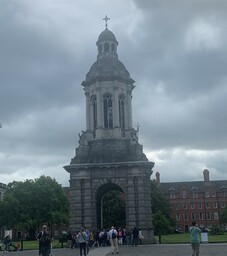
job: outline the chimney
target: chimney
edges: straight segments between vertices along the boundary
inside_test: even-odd
[[[204,177],[204,182],[209,182],[209,170],[208,169],[204,169],[203,173]]]
[[[160,184],[160,173],[158,172],[156,172],[156,181],[159,186]]]

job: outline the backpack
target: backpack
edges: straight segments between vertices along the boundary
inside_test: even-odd
[[[49,245],[51,242],[51,240],[48,233],[43,233],[41,236],[40,242],[44,245]]]
[[[112,239],[115,239],[117,236],[114,231],[113,229],[112,235]]]

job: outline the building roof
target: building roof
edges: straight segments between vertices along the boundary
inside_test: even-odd
[[[160,183],[160,187],[162,191],[166,194],[167,194],[174,191],[176,193],[178,193],[183,190],[183,187],[187,189],[188,190],[198,192],[203,192],[207,190],[212,187],[213,190],[217,192],[220,192],[224,190],[227,190],[227,180],[217,180],[215,181],[207,181],[209,182],[201,181],[195,181],[175,182],[168,182]]]

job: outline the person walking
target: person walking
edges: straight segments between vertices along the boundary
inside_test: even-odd
[[[47,227],[48,226],[44,225],[43,224],[42,231],[38,234],[37,239],[39,242],[39,255],[44,256],[49,256],[51,252],[51,242],[52,240],[50,235],[47,229]]]
[[[84,252],[84,255],[85,256],[87,255],[87,249],[88,237],[87,233],[86,233],[84,228],[82,227],[79,233],[78,234],[77,238],[78,240],[80,251],[80,256],[82,256]]]
[[[117,238],[118,233],[116,229],[115,230],[114,226],[112,226],[108,234],[109,236],[112,250],[112,254],[117,253],[117,254],[119,253],[118,242],[118,236]]]
[[[132,246],[137,246],[138,245],[139,231],[137,227],[134,227],[132,233]]]
[[[192,250],[192,256],[199,256],[200,240],[200,235],[201,231],[195,221],[194,222],[193,220],[192,225],[189,229],[190,239]]]

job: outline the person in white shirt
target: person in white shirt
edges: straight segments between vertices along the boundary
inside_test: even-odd
[[[110,239],[112,251],[112,254],[117,253],[117,254],[119,253],[118,242],[118,236],[117,238],[118,233],[116,229],[115,230],[114,226],[112,226],[108,234]]]

